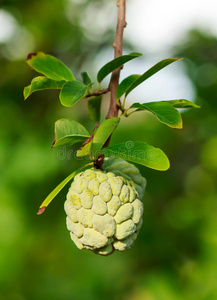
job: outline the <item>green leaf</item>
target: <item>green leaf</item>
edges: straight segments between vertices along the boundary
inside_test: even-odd
[[[92,163],[88,164],[86,164],[86,165],[77,170],[72,173],[61,182],[46,198],[41,205],[37,214],[42,214],[47,207],[57,194],[64,188],[67,183],[71,180],[79,173],[84,169],[90,168],[91,165],[92,167]]]
[[[166,100],[161,102],[166,102],[170,104],[176,108],[199,108],[201,107],[192,102],[184,99],[178,99],[174,100]]]
[[[29,54],[27,58],[27,62],[29,66],[33,68],[36,71],[42,74],[51,79],[58,81],[63,81],[61,80],[69,81],[73,81],[74,77],[72,73],[66,65],[64,64],[59,60],[53,56],[44,54],[43,52],[36,52],[38,53]]]
[[[55,139],[52,147],[55,147],[61,145],[65,145],[70,146],[78,142],[85,142],[90,136],[89,132],[79,123],[75,121],[67,119],[61,119],[55,122]]]
[[[70,81],[66,83],[65,84],[60,93],[60,100],[63,106],[71,107],[76,104],[79,100],[83,98],[87,90],[88,86],[84,85],[82,82],[78,81]]]
[[[84,146],[81,150],[77,150],[76,155],[77,157],[86,156],[90,156],[91,150],[92,141],[90,142]]]
[[[90,119],[94,122],[99,122],[100,120],[100,115],[101,103],[102,97],[100,96],[92,98],[89,100],[88,101],[88,112]]]
[[[81,74],[83,81],[84,84],[87,85],[92,85],[93,83],[93,82],[90,77],[88,73],[86,72],[82,72]]]
[[[122,81],[118,86],[116,92],[117,99],[121,99],[119,98],[124,95],[129,87],[142,75],[131,75],[129,76]]]
[[[110,118],[104,121],[98,128],[95,134],[94,135],[92,143],[92,156],[94,156],[96,158],[98,154],[98,152],[102,147],[108,138],[112,133],[120,122],[120,118],[116,117],[112,118]]]
[[[161,171],[166,171],[170,166],[169,160],[162,150],[158,148],[156,148],[144,142],[129,142],[131,143],[126,142],[126,143],[119,144],[111,147],[103,148],[100,152],[106,156],[107,157],[112,157],[121,158],[125,160],[145,166],[150,168],[153,169]]]
[[[24,88],[24,99],[26,100],[33,92],[42,90],[51,89],[61,89],[62,87],[66,82],[64,81],[55,81],[46,77],[42,76],[38,76],[38,77],[33,78],[30,85]]]
[[[97,75],[97,81],[100,83],[105,77],[116,69],[120,67],[127,62],[142,55],[141,53],[131,53],[127,55],[123,55],[116,58],[104,65],[99,71]]]
[[[130,85],[126,91],[126,96],[134,89],[143,82],[153,75],[159,71],[172,63],[182,59],[182,58],[177,59],[173,58],[169,58],[161,61],[156,64],[144,73]]]
[[[149,111],[155,115],[158,119],[161,122],[165,124],[170,127],[179,129],[182,128],[182,119],[180,113],[170,104],[164,101],[160,101],[158,102],[151,102],[142,104],[138,103],[134,103],[130,108],[137,108],[137,111],[145,110]]]

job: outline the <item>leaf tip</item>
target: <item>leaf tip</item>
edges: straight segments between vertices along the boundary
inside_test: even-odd
[[[178,129],[182,129],[183,127],[183,121],[181,120],[176,127]]]
[[[29,97],[27,95],[26,97],[25,91],[24,89],[23,93],[24,101]]]
[[[57,132],[56,123],[59,121],[64,119],[61,119],[55,122],[54,136],[54,140],[50,148],[50,149],[54,148],[57,140],[57,137],[56,130]]]
[[[38,212],[36,213],[39,215],[43,213],[45,211],[46,207],[47,206],[42,206],[44,207],[40,207]]]
[[[131,55],[134,56],[139,57],[143,55],[142,53],[138,52],[132,52]]]
[[[168,171],[170,168],[170,162],[168,157],[166,155],[167,160],[166,158],[166,166],[165,164],[164,168],[161,169],[161,171]]]
[[[56,140],[56,136],[50,148],[51,149],[55,147]]]
[[[168,171],[170,168],[170,162],[168,165],[163,171]]]
[[[183,58],[171,58],[169,59],[173,62],[179,61],[185,59]]]
[[[30,59],[32,59],[33,56],[37,56],[37,52],[35,53],[29,53],[26,58],[27,63]]]

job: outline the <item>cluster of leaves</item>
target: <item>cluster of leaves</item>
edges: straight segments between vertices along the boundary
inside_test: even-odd
[[[155,115],[158,120],[168,126],[174,128],[182,128],[182,117],[177,109],[182,108],[187,108],[198,107],[196,104],[184,99],[143,103],[135,103],[126,109],[125,106],[126,98],[132,90],[159,71],[174,62],[181,59],[168,58],[159,62],[141,75],[135,74],[129,76],[120,83],[116,91],[117,104],[122,112],[121,117],[116,117],[105,120],[94,131],[92,136],[83,125],[73,120],[65,119],[58,120],[55,124],[55,139],[52,147],[63,145],[70,146],[79,142],[83,143],[83,148],[77,151],[77,156],[89,156],[92,162],[96,161],[100,153],[107,157],[111,156],[124,159],[157,170],[164,171],[168,169],[170,165],[168,158],[163,151],[144,142],[134,142],[134,145],[129,149],[125,143],[113,146],[103,147],[105,143],[118,125],[122,116],[127,117],[131,114],[140,111],[148,111]],[[109,92],[109,89],[101,90],[100,85],[104,78],[115,70],[133,59],[140,57],[143,54],[137,53],[132,53],[127,55],[123,55],[114,59],[103,66],[97,74],[98,90],[93,91],[93,87],[94,83],[86,71],[82,73],[82,81],[77,81],[71,71],[59,60],[52,56],[39,52],[34,54],[30,54],[27,58],[28,65],[36,71],[44,75],[36,77],[33,79],[30,85],[24,88],[24,98],[27,99],[33,92],[48,89],[60,89],[59,97],[61,104],[68,107],[72,107],[80,100],[86,98],[88,103],[88,113],[91,120],[95,122],[100,122],[100,109],[102,98],[102,94]],[[47,206],[53,198],[66,184],[70,180],[77,174],[74,172],[66,179],[50,194],[41,207]],[[123,96],[123,104],[119,101]],[[87,164],[86,167],[92,164]]]

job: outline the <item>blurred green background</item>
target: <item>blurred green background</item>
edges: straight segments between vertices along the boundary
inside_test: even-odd
[[[56,120],[63,117],[74,119],[84,124],[91,131],[95,124],[89,121],[84,100],[72,108],[65,108],[60,105],[57,91],[46,91],[33,94],[27,102],[23,101],[22,90],[36,74],[25,63],[24,58],[28,53],[40,50],[56,56],[68,64],[78,79],[81,71],[88,70],[91,75],[96,74],[95,62],[97,57],[105,55],[106,51],[112,51],[111,46],[114,36],[115,23],[111,20],[111,26],[92,29],[86,28],[84,20],[91,11],[99,13],[106,7],[115,6],[113,2],[92,0],[86,1],[48,0],[12,1],[2,1],[0,9],[0,18],[3,12],[13,19],[14,35],[0,43],[0,171],[0,300],[7,300],[81,300],[85,299],[144,300],[217,300],[217,294],[217,143],[217,39],[206,33],[192,30],[181,44],[170,50],[174,56],[181,56],[185,58],[184,69],[195,91],[195,100],[201,109],[183,111],[184,130],[172,130],[161,124],[148,114],[141,113],[123,121],[113,136],[112,143],[133,140],[143,140],[162,149],[170,157],[171,167],[168,172],[160,172],[140,167],[141,172],[147,179],[148,183],[144,201],[144,222],[135,245],[128,251],[121,253],[115,253],[108,257],[100,257],[89,251],[79,251],[71,240],[65,225],[65,216],[63,205],[67,188],[59,194],[43,215],[36,215],[39,206],[50,191],[70,173],[84,162],[74,159],[74,150],[69,148],[49,149],[53,140],[53,125]],[[125,52],[137,51],[129,41],[125,41]],[[109,100],[105,98],[101,116],[106,114]]]

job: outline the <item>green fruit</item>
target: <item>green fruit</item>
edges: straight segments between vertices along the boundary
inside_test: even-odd
[[[76,175],[67,195],[67,199],[64,206],[67,216],[67,227],[70,232],[71,238],[79,249],[89,249],[100,255],[107,255],[112,254],[115,250],[122,251],[129,249],[133,244],[136,239],[142,223],[143,204],[138,198],[138,194],[132,182],[127,180],[121,176],[117,176],[113,173],[94,169],[89,169]]]
[[[139,199],[142,200],[143,198],[146,185],[146,179],[141,175],[139,170],[135,165],[131,164],[124,160],[111,157],[105,159],[104,164],[103,166],[104,170],[112,172],[116,175],[119,175],[123,177],[129,181],[133,182],[137,191],[139,195]]]

